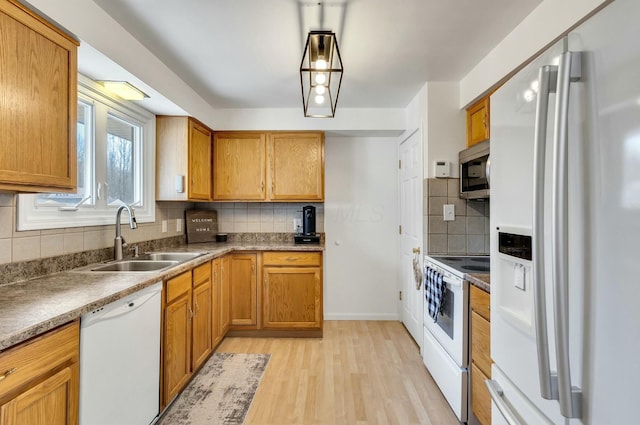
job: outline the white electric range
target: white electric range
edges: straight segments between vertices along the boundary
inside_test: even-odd
[[[469,323],[468,315],[469,307],[469,283],[463,278],[466,273],[489,273],[489,256],[431,256],[425,255],[424,260],[425,268],[429,267],[442,275],[446,286],[442,302],[442,308],[435,321],[428,315],[428,307],[425,300],[423,355],[423,362],[436,382],[460,422],[464,423],[468,422],[469,402],[469,335],[468,331]]]

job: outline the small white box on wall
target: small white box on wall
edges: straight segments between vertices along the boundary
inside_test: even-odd
[[[434,162],[435,168],[435,177],[438,178],[446,178],[450,177],[450,161],[437,160]]]

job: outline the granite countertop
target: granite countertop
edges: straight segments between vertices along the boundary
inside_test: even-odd
[[[185,245],[159,250],[165,252],[205,252],[206,254],[191,260],[180,263],[174,267],[157,272],[96,272],[72,270],[0,286],[0,352],[10,347],[68,322],[78,319],[81,315],[129,295],[155,283],[172,277],[212,259],[234,251],[323,251],[325,246],[275,242],[254,242],[250,243],[234,242],[232,243],[202,243]]]
[[[489,293],[490,293],[490,274],[465,274],[465,279],[469,281],[473,285]]]

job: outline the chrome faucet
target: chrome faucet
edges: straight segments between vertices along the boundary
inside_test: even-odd
[[[114,259],[119,260],[123,258],[123,248],[127,246],[126,242],[121,234],[121,213],[123,209],[127,209],[129,216],[129,224],[131,229],[137,229],[137,224],[133,208],[125,204],[119,207],[116,214],[115,233],[116,231],[114,242]]]

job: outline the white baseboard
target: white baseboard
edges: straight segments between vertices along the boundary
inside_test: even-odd
[[[369,314],[363,313],[324,313],[324,320],[362,320],[385,321],[396,321],[400,320],[400,316],[395,313],[383,314],[373,313]]]

